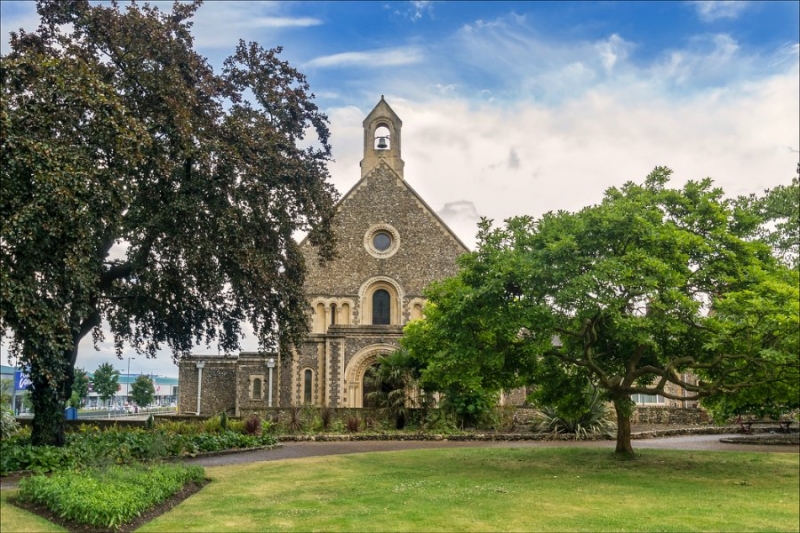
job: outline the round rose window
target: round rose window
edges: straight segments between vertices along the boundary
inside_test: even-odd
[[[381,252],[384,252],[389,249],[392,243],[392,238],[388,233],[384,232],[379,232],[374,235],[373,240],[373,245],[375,249]]]
[[[400,247],[400,236],[397,230],[392,226],[388,224],[375,224],[368,229],[364,236],[364,247],[369,254],[379,259],[385,259],[394,255]]]

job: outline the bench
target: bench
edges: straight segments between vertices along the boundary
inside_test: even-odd
[[[790,420],[773,421],[757,420],[742,420],[737,420],[744,434],[752,434],[752,426],[755,424],[764,425],[777,423],[778,425],[777,431],[783,433],[790,433],[790,425],[794,422]]]

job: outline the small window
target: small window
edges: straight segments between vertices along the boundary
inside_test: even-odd
[[[387,250],[391,247],[392,241],[391,236],[386,232],[381,231],[376,233],[373,238],[373,245],[375,249],[381,252],[385,252]]]
[[[313,374],[312,370],[308,369],[304,371],[304,404],[312,404],[312,392]]]
[[[331,305],[331,316],[330,325],[336,325],[336,315],[337,307],[335,303]]]
[[[262,381],[258,378],[254,378],[252,384],[252,399],[258,400],[262,398]]]
[[[389,325],[391,316],[390,307],[391,298],[389,292],[383,289],[379,289],[374,292],[372,300],[372,325]]]
[[[638,394],[639,393],[630,395],[632,399],[636,404],[643,405],[656,405],[665,403],[665,399],[660,395]]]

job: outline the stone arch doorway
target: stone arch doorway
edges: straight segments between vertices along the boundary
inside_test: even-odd
[[[375,344],[367,347],[359,351],[350,361],[347,365],[345,372],[346,407],[357,408],[363,408],[365,399],[364,380],[365,375],[370,368],[376,365],[378,356],[390,354],[399,347],[391,344]]]
[[[378,362],[376,361],[366,369],[362,381],[362,406],[366,408],[375,408],[380,407],[375,397],[374,393],[379,391],[385,394],[391,392],[391,386],[385,382],[377,383],[375,379],[371,374],[377,371],[379,366]]]

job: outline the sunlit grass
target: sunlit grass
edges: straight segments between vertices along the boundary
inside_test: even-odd
[[[263,531],[270,530],[409,531],[798,531],[800,520],[800,464],[796,454],[728,453],[642,450],[634,460],[622,461],[605,450],[540,448],[501,449],[447,449],[349,455],[209,468],[206,473],[215,481],[175,509],[143,527],[140,531]]]
[[[67,530],[38,516],[16,507],[8,503],[8,498],[16,493],[16,490],[3,490],[0,494],[0,532],[7,533],[40,533],[63,532]]]

